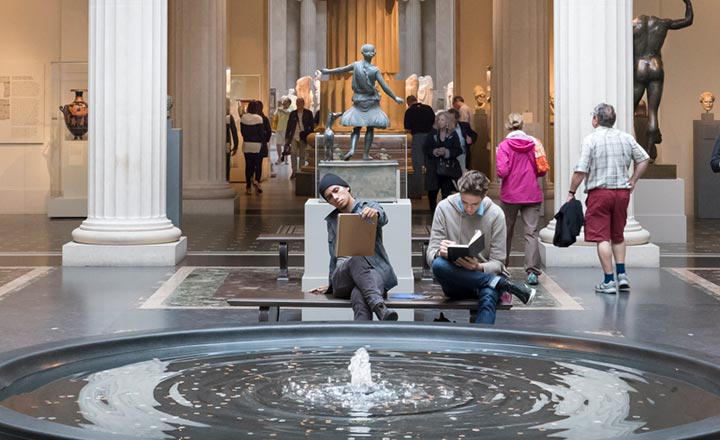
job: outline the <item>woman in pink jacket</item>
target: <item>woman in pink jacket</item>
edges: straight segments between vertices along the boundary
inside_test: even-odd
[[[500,198],[502,208],[505,214],[507,230],[507,253],[506,264],[508,264],[515,222],[519,211],[524,225],[525,248],[524,257],[524,268],[527,274],[527,283],[533,285],[538,284],[538,277],[541,273],[541,262],[539,250],[538,231],[538,226],[543,198],[543,193],[538,181],[538,177],[544,176],[545,172],[539,173],[535,157],[535,147],[540,141],[522,131],[524,121],[519,113],[511,113],[508,117],[504,127],[510,132],[499,145],[496,156],[497,175],[502,180]]]

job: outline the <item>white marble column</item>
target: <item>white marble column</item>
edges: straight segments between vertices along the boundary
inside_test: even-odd
[[[583,138],[593,130],[591,123],[591,112],[598,103],[603,102],[613,105],[617,112],[616,128],[632,134],[632,50],[632,0],[554,0],[555,110],[555,212],[566,201],[573,169],[578,159]],[[581,241],[567,249],[554,248],[551,243],[554,233],[554,221],[540,233],[547,264],[576,266],[599,265],[593,243],[588,247]],[[659,251],[657,247],[649,244],[649,233],[642,228],[633,217],[633,200],[631,199],[625,236],[628,245],[627,264],[633,266],[659,266]],[[584,203],[585,195],[579,191],[576,197]],[[590,251],[582,254],[584,248]]]
[[[167,0],[89,0],[89,40],[88,83],[90,102],[88,141],[88,217],[72,234],[74,242],[63,246],[63,265],[173,265],[185,255],[186,243],[179,230],[166,217],[166,110],[167,88]]]
[[[170,5],[170,94],[175,98],[174,119],[183,132],[183,213],[226,214],[233,215],[235,192],[226,181],[225,170],[225,125],[227,9],[225,0],[173,0]]]
[[[269,53],[269,80],[270,88],[276,88],[276,96],[279,106],[279,98],[287,92],[287,69],[286,65],[287,61],[287,24],[288,19],[287,8],[287,0],[268,0],[268,23]]]
[[[313,76],[315,71],[321,66],[317,63],[316,52],[316,9],[315,0],[301,0],[300,10],[300,60],[299,77],[308,76]]]
[[[404,79],[413,73],[419,76],[426,74],[422,69],[423,62],[422,57],[423,34],[422,29],[422,13],[421,0],[403,0],[405,4],[403,18],[404,25],[401,31],[401,41],[404,47],[401,47],[401,72],[400,79]]]
[[[454,81],[455,49],[454,51],[455,37],[454,17],[455,11],[454,4],[454,0],[435,0],[436,17],[435,36],[435,65],[437,78],[433,78],[434,82],[435,90],[441,91],[449,82]],[[443,93],[437,92],[434,99],[443,98]]]

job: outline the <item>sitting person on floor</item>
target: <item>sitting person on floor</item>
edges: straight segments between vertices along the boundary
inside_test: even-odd
[[[382,241],[382,227],[388,223],[388,218],[382,207],[376,201],[367,201],[354,198],[347,182],[335,174],[327,173],[321,180],[318,187],[319,194],[331,205],[336,208],[326,217],[330,258],[329,271],[330,285],[314,289],[310,292],[320,292],[331,293],[338,298],[350,299],[354,313],[354,319],[358,321],[371,321],[373,313],[382,321],[398,321],[398,313],[388,308],[385,303],[388,291],[397,285],[397,279]],[[377,228],[375,244],[375,254],[371,256],[338,257],[335,255],[337,234],[338,218],[339,213],[358,213],[364,218],[376,222]]]
[[[490,180],[481,172],[470,170],[459,179],[457,184],[459,193],[453,194],[439,203],[434,214],[429,245],[426,256],[436,279],[441,286],[445,295],[452,299],[467,299],[476,298],[480,301],[476,323],[495,324],[496,307],[500,301],[501,293],[507,291],[518,297],[525,304],[529,304],[537,291],[524,284],[507,280],[504,262],[506,257],[506,225],[503,210],[486,195]],[[468,243],[478,229],[483,233],[486,247],[476,256],[459,258],[453,263],[448,260],[448,245]]]

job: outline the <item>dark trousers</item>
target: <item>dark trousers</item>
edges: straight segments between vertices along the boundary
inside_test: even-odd
[[[494,289],[500,279],[499,275],[489,274],[484,272],[467,270],[458,266],[439,256],[433,261],[432,270],[435,278],[441,286],[445,296],[452,299],[478,299],[479,307],[478,313],[475,323],[495,324],[496,309],[500,299],[500,293]]]
[[[250,188],[252,184],[253,178],[259,182],[262,176],[262,162],[263,158],[260,152],[256,153],[244,153],[245,161],[245,169],[246,187]]]
[[[437,204],[437,196],[440,191],[442,195],[442,199],[446,198],[454,192],[456,188],[454,181],[451,177],[443,176],[437,176],[439,189],[432,191],[428,191],[428,198],[429,208],[433,214]]]
[[[413,133],[413,137],[411,147],[411,154],[413,170],[412,176],[408,176],[409,181],[408,184],[409,198],[420,198],[425,192],[425,177],[423,172],[423,168],[425,163],[425,156],[423,148],[430,133],[419,133]]]
[[[383,302],[384,292],[384,284],[381,276],[367,261],[364,257],[357,256],[344,259],[339,257],[336,268],[331,277],[331,283],[334,296],[343,299],[350,299],[354,314],[354,319],[358,321],[371,321],[373,317],[373,309],[379,303]]]

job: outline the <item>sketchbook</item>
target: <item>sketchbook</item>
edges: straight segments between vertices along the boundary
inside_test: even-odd
[[[340,213],[338,219],[338,224],[336,246],[336,256],[374,256],[376,233],[376,219],[364,219],[360,214],[354,213]]]

